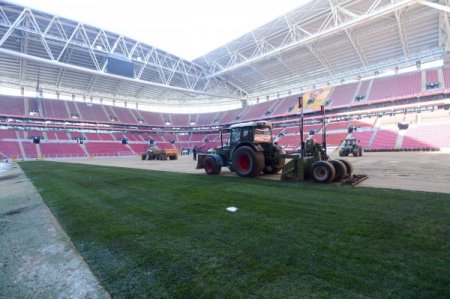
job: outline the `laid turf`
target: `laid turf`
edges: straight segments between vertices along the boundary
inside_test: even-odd
[[[365,188],[340,187],[331,185],[298,184],[254,179],[186,174],[47,162],[26,162],[20,164],[94,272],[108,291],[116,297],[181,297],[185,298],[216,297],[273,297],[278,298],[331,297],[354,298],[366,297],[397,298],[450,298],[450,195]],[[232,205],[239,208],[234,214],[225,210]]]

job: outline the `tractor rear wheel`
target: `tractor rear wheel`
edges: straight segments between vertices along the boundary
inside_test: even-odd
[[[353,167],[351,163],[347,161],[342,159],[338,159],[338,161],[342,162],[345,165],[346,169],[347,175],[350,176],[353,174]]]
[[[204,163],[205,172],[209,175],[216,175],[220,174],[221,168],[221,166],[217,164],[216,160],[211,156],[207,156]]]
[[[318,162],[314,162],[311,166],[310,173],[310,175],[316,183],[325,183],[330,182],[334,179],[335,175],[335,170],[333,166],[330,162],[326,161],[316,161]]]
[[[339,152],[339,156],[341,157],[345,156],[345,150],[344,149],[340,149]]]
[[[347,175],[347,168],[345,164],[342,161],[338,160],[330,160],[329,162],[334,166],[335,170],[335,177],[333,180],[333,182],[340,182],[345,179],[345,178]]]
[[[261,152],[257,152],[250,147],[244,146],[237,149],[234,154],[232,160],[233,168],[239,176],[246,177],[254,177],[258,175],[263,169],[265,164],[264,159],[264,154]]]
[[[359,148],[359,156],[362,156],[363,153],[362,148]]]

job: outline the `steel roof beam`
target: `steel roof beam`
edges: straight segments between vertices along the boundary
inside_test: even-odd
[[[407,45],[407,39],[405,30],[404,26],[403,17],[403,12],[400,10],[394,12],[396,18],[397,24],[398,33],[399,35],[403,53],[404,57],[408,57],[408,53],[409,53]]]
[[[197,95],[201,95],[220,98],[239,99],[238,97],[233,97],[233,96],[200,91],[196,90],[191,90],[184,88],[173,86],[168,86],[163,84],[131,78],[121,76],[103,72],[74,65],[68,64],[58,61],[54,60],[50,60],[13,51],[8,49],[0,48],[0,53],[18,58],[23,58],[25,59],[68,70],[78,71],[86,74],[97,75],[101,77],[105,77],[145,85],[179,92],[184,93],[188,93]]]
[[[450,62],[448,61],[450,57],[450,23],[448,14],[443,11],[440,14],[440,29],[441,27],[440,34],[440,43],[444,48],[444,52],[445,54],[444,59],[446,63]]]
[[[278,54],[283,53],[301,45],[311,44],[316,41],[337,33],[344,30],[349,29],[364,22],[387,15],[395,11],[403,8],[409,5],[417,3],[416,0],[402,0],[385,6],[375,10],[376,5],[366,13],[362,15],[359,15],[350,20],[315,33],[309,36],[306,36],[300,39],[285,45],[279,47],[271,51],[249,58],[244,61],[230,65],[218,71],[209,74],[210,77],[219,76],[223,74],[262,60],[268,57]],[[332,17],[328,17],[325,23],[329,23]]]
[[[319,62],[330,75],[331,77],[335,77],[335,72],[328,61],[327,60],[324,55],[321,54],[319,50],[318,50],[312,45],[306,45],[306,46],[310,51],[313,55]]]
[[[337,0],[329,0],[330,5],[332,13],[334,17],[335,22],[335,26],[337,26],[345,22],[345,21],[346,20],[341,17],[341,13],[346,15],[350,17],[350,18],[354,18],[358,17],[358,15],[340,6],[337,2]],[[368,67],[368,62],[362,49],[358,46],[356,42],[353,38],[350,33],[350,29],[346,28],[348,29],[344,29],[344,31],[363,66],[366,71]]]
[[[428,1],[429,0],[419,0],[417,2],[423,5],[428,6],[435,9],[443,11],[447,13],[450,13],[450,7],[445,5],[440,4]]]
[[[151,80],[158,86],[163,81],[163,86],[173,90],[176,84],[185,90],[195,90],[197,86],[204,86],[206,82],[206,70],[201,66],[193,62],[189,62],[185,60],[151,46],[146,45],[126,37],[89,26],[82,23],[44,14],[40,12],[18,6],[0,6],[0,22],[7,28],[0,38],[0,47],[16,32],[29,31],[39,37],[43,47],[48,55],[50,61],[56,61],[61,62],[62,58],[69,49],[75,48],[88,54],[91,59],[89,68],[105,72],[108,60],[101,57],[119,53],[131,61],[140,66],[137,76],[139,80],[148,67],[157,68],[160,80]],[[220,86],[226,84],[223,79],[215,81],[217,85],[208,85],[213,95],[215,90],[220,90]],[[235,84],[230,84],[229,87],[234,87],[241,93],[245,91]],[[45,26],[42,31],[37,21]],[[147,56],[143,64],[142,59],[147,51]],[[70,60],[62,63],[72,64]],[[50,48],[49,44],[58,46]],[[41,49],[36,47],[36,51]],[[201,94],[201,90],[196,90]],[[25,21],[28,25],[24,26]]]

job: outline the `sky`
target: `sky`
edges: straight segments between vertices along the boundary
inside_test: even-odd
[[[216,1],[210,0],[129,0],[122,1],[101,0],[12,0],[11,2],[87,24],[116,33],[127,36],[191,61],[203,55],[300,6],[308,0],[283,0],[279,1],[237,0]]]

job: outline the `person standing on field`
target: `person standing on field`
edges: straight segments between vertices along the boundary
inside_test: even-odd
[[[197,150],[195,146],[192,151],[193,155],[193,160],[196,160],[197,156]]]

